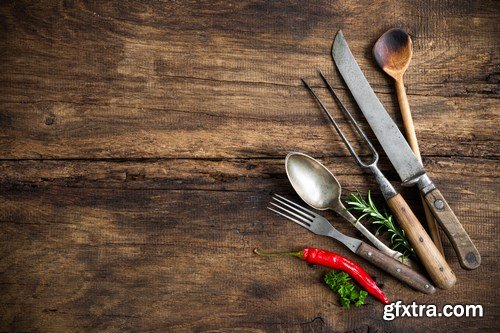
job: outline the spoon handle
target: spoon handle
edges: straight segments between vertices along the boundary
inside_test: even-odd
[[[399,280],[418,290],[427,294],[433,294],[436,290],[435,288],[428,279],[417,271],[395,260],[369,245],[363,242],[358,248],[356,252],[357,254],[374,265],[390,274]]]
[[[364,226],[361,222],[356,222],[352,224],[354,224],[355,228],[361,232],[376,248],[386,255],[397,260],[401,262],[403,262],[403,256],[400,252],[390,249],[387,245],[382,242],[365,227]]]
[[[415,155],[420,159],[420,150],[419,148],[413,121],[407,96],[404,84],[402,78],[397,78],[395,82],[396,91],[402,117],[408,142]]]
[[[404,230],[418,257],[426,269],[432,279],[439,288],[448,289],[452,287],[456,282],[456,278],[453,272],[431,239],[414,214],[402,196],[399,193],[387,199],[387,203],[400,225]]]
[[[392,249],[382,242],[374,235],[360,222],[355,218],[343,204],[339,201],[337,205],[331,208],[346,220],[349,222],[359,231],[379,250],[385,254],[403,263],[403,255],[399,252]]]

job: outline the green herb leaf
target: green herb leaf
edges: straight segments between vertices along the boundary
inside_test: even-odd
[[[355,303],[354,305],[357,307],[358,307],[365,303],[364,302],[368,294],[366,291],[362,290],[359,293],[358,299]]]
[[[350,281],[351,279],[347,273],[340,271],[336,271],[332,270],[325,275],[324,278],[325,283],[335,292],[339,294],[340,298],[339,303],[345,308],[350,308],[350,304],[354,304],[354,306],[358,307],[364,304],[365,299],[368,294],[366,291],[360,289]]]
[[[360,217],[357,218],[357,222],[368,217],[367,221],[377,227],[375,234],[377,235],[385,233],[390,234],[391,248],[400,252],[403,254],[404,259],[411,257],[416,260],[416,255],[407,238],[403,229],[396,224],[394,222],[392,215],[388,214],[384,206],[383,213],[379,211],[373,202],[370,191],[368,191],[367,200],[365,200],[359,191],[355,194],[349,195],[346,201],[349,206],[349,210],[361,213]]]

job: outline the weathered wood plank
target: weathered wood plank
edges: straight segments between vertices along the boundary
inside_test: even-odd
[[[424,331],[436,323],[431,320],[411,320],[384,322],[381,318],[382,308],[372,300],[360,309],[345,311],[338,306],[334,296],[320,283],[321,268],[312,269],[293,259],[266,260],[252,256],[252,248],[283,249],[312,245],[329,248],[351,257],[342,247],[326,239],[315,236],[269,213],[265,208],[269,197],[261,192],[152,190],[121,190],[50,187],[2,191],[0,204],[2,300],[1,330],[40,330],[61,331],[78,328],[117,330],[161,330],[260,329],[264,331],[280,329],[300,330],[301,325],[312,325],[315,317],[320,317],[319,327],[326,331],[345,331],[368,325],[398,332],[415,332],[413,325],[419,323],[419,329]],[[449,260],[459,276],[459,283],[450,290],[427,296],[410,290],[374,268],[366,266],[375,275],[390,297],[423,303],[481,303],[485,308],[485,318],[464,318],[447,321],[447,327],[452,330],[476,325],[481,321],[483,327],[494,324],[495,303],[486,285],[497,278],[495,240],[481,235],[496,235],[498,211],[489,209],[490,217],[469,208],[457,211],[483,255],[483,264],[477,271],[461,271],[456,260]],[[483,179],[468,184],[470,191],[486,194]],[[348,234],[354,234],[352,227],[334,217],[335,225]],[[446,243],[446,254],[451,258],[450,247]],[[456,204],[457,197],[451,197],[451,205]],[[447,185],[446,191],[458,190]],[[473,195],[470,205],[477,205]]]
[[[158,329],[195,330],[222,329],[299,330],[310,325],[324,331],[344,331],[356,329],[365,325],[404,332],[401,322],[383,322],[374,303],[356,311],[361,319],[339,323],[337,318],[351,315],[338,307],[334,298],[319,282],[322,269],[312,269],[290,260],[268,262],[252,256],[252,247],[282,248],[312,245],[333,249],[349,256],[339,245],[310,234],[266,211],[268,192],[274,190],[289,196],[292,191],[283,174],[282,161],[270,160],[212,161],[180,160],[92,162],[86,161],[2,161],[1,166],[1,257],[2,285],[6,296],[2,301],[3,330],[22,330],[35,327],[59,331],[75,328],[106,329]],[[433,175],[483,255],[483,264],[478,271],[466,272],[461,270],[449,244],[445,242],[446,253],[459,278],[459,284],[450,291],[441,291],[435,296],[425,296],[408,289],[376,269],[369,267],[390,295],[408,301],[447,303],[477,302],[484,305],[486,313],[493,313],[496,305],[487,298],[486,281],[498,278],[496,271],[497,243],[494,236],[498,231],[496,220],[500,215],[494,177],[498,176],[497,164],[470,159],[466,162],[444,159],[430,164]],[[345,158],[327,158],[323,161],[337,173],[342,183],[348,183],[344,192],[375,187],[358,168],[351,169]],[[342,232],[353,235],[353,229],[337,218],[332,219]],[[477,323],[469,319],[452,321],[456,328]],[[418,208],[418,199],[413,191],[405,194],[413,206]],[[432,327],[431,321],[425,321],[422,331]],[[265,314],[253,311],[253,307],[266,309]],[[486,316],[486,327],[493,322]],[[188,306],[189,314],[181,310]]]
[[[302,76],[319,85],[315,67],[326,69],[337,87],[343,87],[333,69],[329,54],[331,38],[324,38],[344,26],[360,63],[375,88],[382,93],[392,92],[392,84],[375,67],[369,51],[372,41],[379,33],[371,28],[375,19],[380,22],[382,12],[407,10],[427,17],[423,20],[408,19],[415,27],[415,66],[410,68],[406,80],[410,92],[424,90],[424,94],[473,95],[463,91],[482,91],[480,97],[462,98],[409,96],[423,155],[454,155],[458,151],[467,156],[497,156],[498,142],[488,134],[496,127],[498,105],[496,89],[498,64],[496,34],[489,34],[495,15],[487,6],[430,3],[424,11],[412,5],[364,4],[361,11],[358,6],[313,4],[265,5],[241,2],[237,7],[230,3],[202,4],[130,4],[124,12],[123,5],[81,3],[28,4],[17,2],[0,6],[3,18],[0,72],[1,112],[0,158],[42,158],[219,157],[274,156],[283,150],[318,148],[320,154],[332,150],[322,119],[298,80]],[[378,94],[391,113],[399,119],[393,95]],[[426,15],[448,18],[432,25]],[[453,28],[470,35],[458,40]],[[265,22],[248,20],[251,17],[265,18]],[[290,133],[302,140],[298,147]],[[263,133],[272,138],[272,147]],[[300,16],[288,15],[300,10]],[[312,132],[319,124],[321,132]]]
[[[0,281],[0,331],[107,331],[336,332],[412,332],[481,330],[496,332],[500,306],[491,291],[497,289],[498,273],[498,134],[498,3],[491,1],[412,1],[312,2],[219,1],[145,2],[128,0],[112,2],[78,1],[5,1],[0,4]],[[319,157],[338,177],[346,193],[377,188],[372,178],[358,168],[298,79],[303,77],[316,86],[321,85],[315,68],[324,70],[349,106],[354,107],[331,63],[329,52],[334,33],[342,28],[364,72],[393,118],[401,124],[391,81],[375,67],[370,48],[381,33],[396,25],[412,34],[415,56],[405,78],[425,165],[482,254],[483,264],[477,271],[461,271],[448,242],[444,242],[446,255],[459,279],[456,287],[429,297],[410,290],[376,269],[366,265],[391,298],[422,303],[483,304],[485,318],[382,320],[382,307],[372,299],[362,309],[342,310],[321,281],[322,270],[291,259],[267,260],[253,256],[252,248],[285,249],[311,245],[329,248],[351,257],[341,246],[307,232],[265,210],[272,191],[295,198],[283,171],[283,156],[294,149]],[[423,216],[416,191],[399,187],[418,216]],[[325,213],[343,233],[356,235],[352,228],[331,214]],[[382,170],[397,184],[398,177],[386,159],[381,160]],[[382,202],[378,191],[374,191],[375,201]]]
[[[237,82],[254,82],[298,86],[297,77],[314,75],[316,66],[325,68],[331,65],[329,54],[332,38],[338,29],[344,29],[361,66],[366,69],[369,79],[377,89],[388,91],[388,80],[375,68],[370,52],[373,41],[387,28],[398,24],[415,37],[415,60],[409,70],[406,80],[410,93],[456,95],[497,93],[499,59],[495,50],[499,40],[496,33],[498,7],[492,2],[427,1],[417,6],[411,2],[366,1],[362,3],[326,2],[307,3],[296,1],[289,3],[245,2],[201,2],[195,1],[178,3],[162,2],[140,3],[128,1],[124,2],[41,2],[37,4],[18,2],[2,5],[1,10],[4,36],[2,74],[8,81],[34,74],[44,79],[56,76],[72,78],[81,84],[70,89],[84,88],[88,93],[87,98],[92,99],[92,90],[98,87],[121,88],[115,81],[120,78],[142,82],[145,88],[166,77],[194,77],[204,79]]]
[[[269,87],[185,81],[164,82],[162,98],[147,94],[131,97],[130,105],[117,106],[112,104],[87,104],[83,101],[71,103],[57,101],[60,94],[45,90],[48,100],[18,103],[3,103],[0,142],[0,159],[30,158],[143,158],[147,157],[190,158],[225,158],[282,156],[284,151],[297,150],[314,150],[319,154],[332,154],[345,157],[347,151],[321,111],[305,89],[276,86]],[[412,96],[410,101],[418,138],[423,156],[452,156],[497,157],[499,150],[498,137],[490,135],[496,131],[499,112],[497,99],[479,98],[456,98]],[[379,95],[394,119],[401,124],[394,95]],[[332,104],[332,111],[342,119],[337,107]],[[350,97],[343,92],[341,96],[348,102]],[[322,95],[327,98],[326,90],[321,90]],[[353,104],[348,104],[359,114]],[[311,81],[319,84],[319,79]]]
[[[184,159],[106,160],[99,161],[91,160],[46,160],[0,161],[0,188],[19,187],[45,187],[49,186],[70,187],[90,187],[94,188],[188,190],[264,191],[271,190],[276,186],[288,185],[285,172],[283,155],[281,159],[238,159],[206,160]],[[463,180],[468,182],[478,178],[493,184],[500,175],[500,168],[496,160],[457,157],[453,158],[434,158],[423,160],[427,171],[436,182],[444,182],[448,180],[458,185]],[[368,187],[376,187],[372,175],[356,165],[352,157],[325,157],[310,151],[308,153],[322,161],[342,182],[344,187],[352,190],[360,186],[364,190]],[[400,183],[396,173],[387,161],[383,160],[379,167],[396,186]],[[464,194],[474,194],[464,189]],[[271,178],[275,182],[268,182]]]

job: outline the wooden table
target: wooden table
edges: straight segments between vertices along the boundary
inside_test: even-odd
[[[381,1],[355,1],[171,1],[2,1],[0,14],[0,331],[93,331],[346,332],[459,332],[481,328],[482,332],[498,330],[498,231],[499,213],[498,76],[499,70],[498,1]],[[348,252],[336,242],[313,235],[265,209],[273,191],[298,200],[286,178],[283,161],[288,151],[306,152],[321,160],[337,175],[346,195],[358,189],[364,194],[371,188],[378,203],[382,199],[372,177],[357,166],[299,79],[306,78],[326,97],[316,70],[321,68],[359,117],[332,63],[330,48],[336,31],[342,29],[363,71],[392,117],[401,125],[393,84],[376,66],[370,50],[378,36],[391,27],[400,27],[411,33],[415,54],[405,78],[424,163],[482,254],[482,264],[476,271],[462,271],[448,241],[444,240],[445,254],[459,281],[454,288],[429,296],[413,291]],[[383,306],[372,298],[363,306],[345,311],[320,279],[326,270],[289,258],[274,259],[254,257],[252,249],[285,250],[310,246],[328,248],[361,262],[377,280],[391,299],[422,304],[482,304],[484,318],[401,318],[383,321]],[[420,218],[423,215],[416,189],[401,189]],[[356,236],[355,230],[333,214],[324,213],[342,232]],[[392,166],[383,157],[380,167],[395,184],[400,184]]]

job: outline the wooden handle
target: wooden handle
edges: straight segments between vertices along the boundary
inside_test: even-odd
[[[444,251],[441,240],[441,237],[439,233],[437,222],[434,217],[434,216],[431,211],[426,202],[425,198],[421,195],[421,199],[423,206],[425,217],[427,224],[429,234],[434,243],[440,252],[443,256],[444,258]]]
[[[377,267],[385,271],[402,282],[404,282],[415,289],[428,294],[433,294],[436,290],[429,280],[418,272],[391,257],[390,257],[373,247],[363,242],[356,251],[356,253]]]
[[[422,163],[420,151],[417,139],[414,125],[407,96],[402,77],[395,80],[397,95],[407,139],[411,148],[418,160]],[[422,196],[422,201],[428,229],[431,237],[436,246],[440,252],[440,253],[444,255],[444,251],[442,245],[437,223],[427,205],[424,198]]]
[[[387,200],[387,204],[394,214],[400,225],[404,230],[417,255],[438,288],[447,289],[453,286],[456,282],[456,278],[453,272],[414,214],[400,194],[397,194]]]
[[[397,95],[401,113],[405,129],[407,140],[415,155],[420,157],[420,152],[414,126],[408,101],[406,91],[404,86],[403,78],[395,80],[396,90]]]
[[[480,265],[481,261],[480,255],[477,249],[474,245],[469,236],[455,215],[438,189],[434,189],[425,196],[427,202],[429,207],[447,235],[454,248],[462,267],[466,269],[475,269]]]

